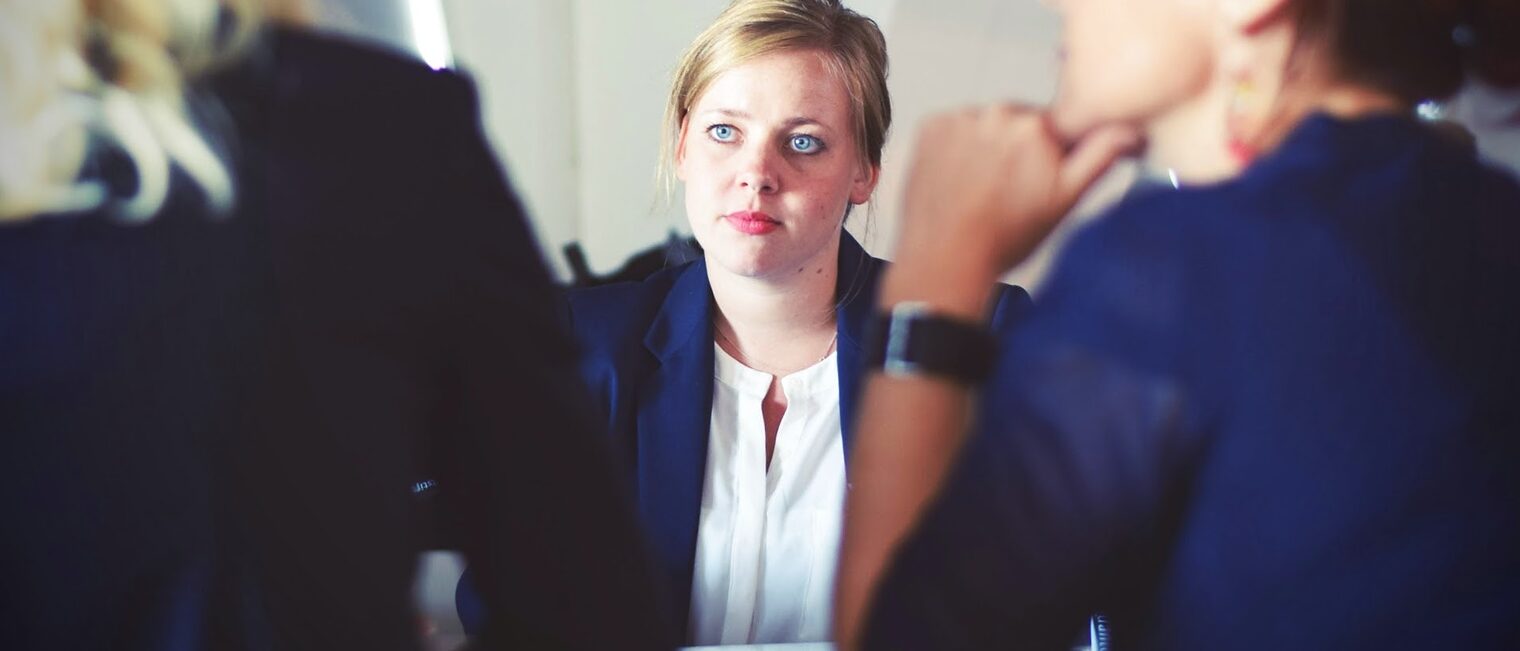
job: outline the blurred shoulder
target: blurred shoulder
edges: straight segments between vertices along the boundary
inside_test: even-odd
[[[434,70],[410,54],[378,44],[331,33],[281,26],[269,27],[239,61],[209,78],[208,87],[226,102],[260,107],[259,112],[280,111],[298,113],[303,121],[335,122],[337,127],[368,127],[398,121],[424,119],[434,116],[471,120],[477,115],[477,98],[473,83],[465,75],[449,70]]]
[[[1249,176],[1211,184],[1177,188],[1141,185],[1074,234],[1056,267],[1091,269],[1109,275],[1177,281],[1184,268],[1221,262],[1243,262],[1256,259],[1255,253],[1273,239],[1266,234],[1291,225],[1281,215],[1307,216],[1323,211],[1313,200],[1298,193],[1284,193],[1275,179]]]
[[[1095,219],[1081,226],[1065,245],[1039,290],[1035,306],[1018,330],[1032,349],[1099,351],[1106,359],[1119,359],[1153,369],[1171,364],[1174,341],[1190,327],[1187,318],[1195,302],[1199,283],[1229,282],[1216,271],[1201,274],[1208,252],[1233,247],[1227,242],[1245,238],[1211,236],[1209,229],[1239,227],[1227,216],[1237,188],[1223,186],[1180,190],[1146,189],[1136,191]],[[1145,352],[1144,361],[1135,358]]]
[[[309,96],[354,99],[382,99],[421,104],[452,100],[473,99],[472,86],[464,76],[449,70],[435,70],[408,53],[384,46],[331,33],[277,26],[269,31],[268,44],[280,72],[291,77],[286,83],[300,84]],[[417,93],[442,93],[437,96]]]

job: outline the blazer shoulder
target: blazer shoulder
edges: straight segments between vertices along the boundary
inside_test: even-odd
[[[269,28],[257,45],[235,66],[212,77],[213,84],[224,92],[273,96],[298,105],[303,111],[340,114],[344,121],[365,123],[367,115],[376,114],[372,121],[401,119],[474,112],[477,98],[473,83],[464,75],[450,70],[436,70],[404,52],[330,33],[278,26]],[[354,110],[356,106],[370,110]]]
[[[276,28],[272,36],[276,50],[283,59],[300,62],[309,73],[334,77],[343,76],[349,78],[349,83],[367,85],[371,82],[385,80],[402,83],[426,84],[458,76],[448,69],[434,69],[411,54],[376,43],[350,38],[337,34],[297,29]],[[381,92],[387,89],[377,87]]]

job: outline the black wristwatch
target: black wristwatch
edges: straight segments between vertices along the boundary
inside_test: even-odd
[[[868,333],[866,347],[868,368],[878,368],[888,375],[901,376],[933,375],[968,385],[979,384],[988,378],[995,362],[996,342],[986,328],[979,324],[934,313],[925,302],[903,302],[876,316]]]

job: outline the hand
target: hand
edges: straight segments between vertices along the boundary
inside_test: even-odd
[[[920,132],[907,186],[897,260],[929,272],[959,269],[990,282],[1028,257],[1118,156],[1137,145],[1140,136],[1129,128],[1112,126],[1099,129],[1067,148],[1052,127],[1047,113],[1039,109],[1001,105],[968,109],[931,118]]]

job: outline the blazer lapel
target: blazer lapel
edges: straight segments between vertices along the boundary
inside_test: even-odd
[[[641,385],[637,421],[639,506],[657,554],[671,581],[677,620],[686,626],[706,464],[715,363],[711,336],[712,308],[705,262],[697,261],[677,278],[646,334],[644,344],[659,364]]]
[[[841,246],[838,260],[836,321],[838,332],[837,359],[840,395],[840,413],[842,438],[848,464],[853,435],[855,410],[864,373],[864,342],[867,328],[873,313],[878,279],[882,262],[868,255],[849,233],[841,236]]]

